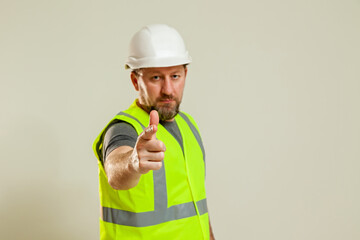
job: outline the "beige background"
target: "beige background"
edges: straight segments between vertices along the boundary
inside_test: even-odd
[[[160,1],[113,1],[36,0],[28,1],[0,0],[0,102],[1,106],[0,129],[1,172],[0,177],[0,239],[98,239],[98,223],[99,211],[96,161],[91,148],[92,142],[100,130],[115,113],[128,107],[136,96],[129,79],[129,72],[122,69],[131,35],[144,25],[151,23],[166,23],[178,29],[183,36],[193,59],[189,72],[182,109],[195,117],[200,127],[207,152],[207,180],[208,202],[216,239],[277,240],[344,240],[360,240],[360,31],[360,0],[319,1],[288,1],[284,0],[264,1]]]

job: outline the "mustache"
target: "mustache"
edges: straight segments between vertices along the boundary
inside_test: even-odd
[[[164,95],[160,96],[158,99],[157,97],[157,101],[170,100],[176,100],[174,96],[172,95]]]

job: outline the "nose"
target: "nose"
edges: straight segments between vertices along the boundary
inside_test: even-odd
[[[167,95],[172,95],[173,91],[173,83],[170,77],[165,77],[162,86],[161,93]]]

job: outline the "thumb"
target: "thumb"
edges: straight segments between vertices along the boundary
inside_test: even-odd
[[[159,119],[158,112],[156,110],[152,110],[150,113],[150,117],[149,126],[145,129],[143,133],[142,138],[148,140],[152,139],[155,134],[156,136],[157,128],[157,127],[159,123]]]

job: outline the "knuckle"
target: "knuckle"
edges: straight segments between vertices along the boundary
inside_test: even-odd
[[[159,170],[162,166],[162,162],[158,162],[154,164],[154,170]]]
[[[165,146],[163,142],[159,140],[157,142],[157,147],[160,149],[164,149]]]
[[[138,158],[139,162],[143,162],[146,161],[147,157],[148,157],[146,152],[142,151],[139,151],[138,154]]]
[[[165,152],[166,148],[166,147],[164,143],[162,141],[161,143],[161,147]]]
[[[139,167],[140,169],[144,169],[148,166],[147,165],[145,162],[141,161],[139,161]]]

